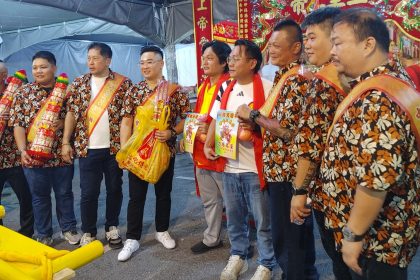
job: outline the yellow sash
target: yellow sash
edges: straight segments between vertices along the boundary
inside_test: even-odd
[[[134,131],[139,124],[140,124],[141,120],[145,116],[149,116],[147,117],[152,119],[153,118],[153,114],[155,103],[154,98],[157,93],[157,87],[156,87],[151,95],[145,100],[137,108],[136,114],[134,118]],[[174,92],[178,89],[178,85],[174,84],[168,84],[168,98],[170,98]],[[139,114],[138,111],[140,108],[148,112],[146,115],[144,114]]]
[[[114,79],[107,79],[106,81],[95,98],[89,106],[87,112],[88,138],[91,135],[103,113],[107,110],[108,106],[113,99],[122,83],[124,82],[126,78],[119,74],[114,72]]]
[[[418,92],[404,81],[389,75],[383,74],[368,79],[358,84],[340,104],[337,109],[332,124],[329,129],[327,136],[327,142],[334,126],[347,109],[364,93],[369,90],[378,90],[385,93],[389,98],[400,106],[406,113],[410,121],[413,133],[415,134],[417,145],[417,149],[420,155],[420,93]]]
[[[341,82],[339,78],[337,69],[334,65],[330,63],[330,64],[324,66],[321,70],[317,72],[314,76],[324,81],[334,88],[338,93],[344,97],[346,96],[346,94],[342,86]]]
[[[283,74],[281,78],[277,83],[270,91],[269,95],[266,99],[265,102],[259,110],[261,114],[262,115],[266,117],[270,118],[275,105],[276,105],[278,98],[280,97],[281,91],[283,87],[285,82],[290,76],[298,74],[299,66],[295,66],[287,71],[285,74]]]
[[[33,142],[33,141],[35,138],[36,134],[42,123],[42,119],[45,112],[48,106],[47,105],[52,95],[52,91],[51,93],[45,101],[42,106],[40,110],[39,110],[30,126],[29,125],[27,136],[27,142]]]

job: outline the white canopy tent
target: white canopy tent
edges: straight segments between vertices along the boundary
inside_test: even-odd
[[[130,77],[136,82],[141,79],[140,71],[137,65],[140,48],[145,45],[156,44],[164,48],[166,57],[165,61],[169,69],[164,71],[170,79],[176,80],[182,85],[190,86],[196,84],[195,48],[193,44],[178,44],[182,40],[192,35],[192,22],[188,28],[183,15],[187,6],[191,15],[191,4],[184,6],[188,1],[174,2],[170,8],[157,1],[136,1],[132,3],[128,1],[109,1],[108,5],[102,5],[104,1],[81,1],[85,4],[92,2],[96,3],[95,10],[85,11],[83,5],[74,1],[49,1],[50,3],[40,3],[48,1],[23,1],[0,0],[0,6],[5,8],[0,10],[0,58],[6,61],[10,73],[23,68],[30,74],[31,57],[37,50],[50,50],[57,56],[58,71],[67,73],[71,79],[88,71],[85,65],[87,45],[94,40],[108,43],[113,50],[114,56],[111,66],[114,70]],[[134,4],[137,8],[142,8],[140,14],[135,14],[132,6],[128,17],[122,17],[123,12],[120,8],[126,4]],[[163,32],[163,26],[173,26],[172,30],[178,30],[182,21],[188,31],[179,33]],[[69,10],[70,2],[74,4],[74,12],[47,6],[52,4],[56,6],[61,3]],[[129,27],[135,25],[127,20],[131,17],[141,26],[135,30]],[[171,19],[170,14],[181,14],[180,22]],[[112,15],[116,16],[111,22],[105,21],[97,18],[109,19]],[[96,18],[88,17],[84,14],[94,15]],[[37,2],[43,5],[29,3],[25,2]],[[169,15],[164,18],[163,11]],[[173,12],[180,9],[184,12]],[[159,24],[166,18],[165,23]],[[168,33],[167,37],[161,35]],[[138,33],[145,30],[144,34]]]

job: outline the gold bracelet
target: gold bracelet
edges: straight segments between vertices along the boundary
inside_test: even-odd
[[[67,145],[71,146],[71,144],[69,143],[62,143],[62,146]]]

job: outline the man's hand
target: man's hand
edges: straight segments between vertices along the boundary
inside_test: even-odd
[[[210,147],[204,146],[204,153],[207,159],[211,160],[215,160],[219,157],[215,152],[214,148],[212,147]]]
[[[179,142],[179,151],[180,153],[184,153],[185,151],[184,139],[181,139]]]
[[[355,242],[350,242],[343,239],[342,242],[342,254],[343,260],[349,268],[359,275],[362,275],[362,270],[358,264],[358,260],[363,248],[363,241]]]
[[[67,163],[72,163],[73,157],[73,150],[70,144],[63,144],[62,147],[61,153],[63,161]]]
[[[294,195],[293,197],[292,195],[290,214],[290,219],[291,223],[294,223],[294,221],[299,221],[297,222],[303,223],[305,218],[311,214],[311,209],[306,208],[305,206],[307,199],[307,195]]]
[[[22,151],[21,154],[21,161],[22,165],[28,167],[35,166],[39,166],[43,164],[43,162],[33,159],[26,151]]]
[[[198,122],[198,128],[197,132],[203,134],[207,134],[209,126],[210,125],[204,122]]]
[[[236,115],[239,119],[246,121],[249,121],[249,117],[251,110],[246,104],[242,104],[244,105],[241,105],[237,108]]]
[[[171,138],[171,130],[156,130],[155,133],[155,138],[159,141],[161,142],[165,142]]]
[[[60,119],[62,120],[59,119],[59,120],[54,121],[53,126],[56,130],[63,129],[64,127],[64,120]]]

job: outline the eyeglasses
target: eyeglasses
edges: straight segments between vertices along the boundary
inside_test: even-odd
[[[233,56],[229,56],[228,58],[227,56],[227,63],[235,63],[239,62],[242,58]],[[253,58],[245,57],[246,60],[255,59]]]
[[[156,63],[162,60],[147,60],[145,61],[141,61],[137,64],[140,65],[142,67],[147,66],[151,66]]]

